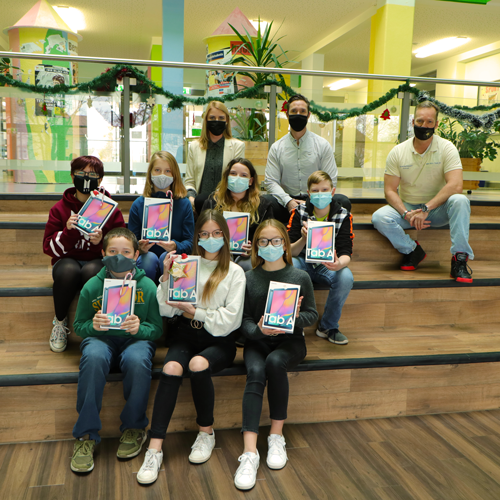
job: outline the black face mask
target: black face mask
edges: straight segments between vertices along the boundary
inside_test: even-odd
[[[82,177],[74,176],[74,185],[76,189],[80,192],[84,194],[88,194],[92,191],[98,188],[99,179],[93,178],[87,175]]]
[[[107,269],[108,270],[113,273],[122,273],[128,271],[130,271],[135,268],[136,261],[128,258],[121,254],[111,256],[107,256],[102,259],[102,262]]]
[[[305,115],[295,114],[297,115],[289,115],[288,119],[289,121],[290,126],[294,131],[299,132],[303,130],[306,126],[308,121],[308,117],[309,116]]]
[[[432,137],[435,131],[435,129],[433,128],[421,127],[414,125],[414,133],[416,138],[423,141],[427,140]]]
[[[222,135],[226,128],[226,122],[224,121],[217,121],[213,120],[215,121],[207,121],[207,128],[209,132],[216,136]]]

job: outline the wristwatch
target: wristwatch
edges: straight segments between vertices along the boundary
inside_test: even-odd
[[[425,213],[429,212],[429,209],[427,205],[422,203],[420,207],[422,212]]]
[[[410,212],[407,210],[405,210],[403,214],[400,216],[404,219],[406,219],[406,215]]]

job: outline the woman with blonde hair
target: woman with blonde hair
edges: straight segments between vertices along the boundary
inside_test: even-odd
[[[230,161],[223,173],[222,178],[217,188],[204,203],[202,210],[212,208],[222,212],[227,211],[249,213],[250,217],[249,238],[248,242],[243,246],[246,251],[246,255],[238,256],[235,260],[246,272],[252,268],[250,259],[251,243],[259,223],[264,220],[273,218],[272,203],[269,195],[261,195],[259,185],[257,172],[251,161],[244,158],[237,158]]]
[[[143,195],[135,200],[130,210],[128,227],[136,236],[139,243],[140,256],[137,261],[137,267],[143,269],[148,277],[157,283],[158,276],[161,272],[163,260],[168,252],[175,250],[179,254],[191,252],[194,229],[194,218],[190,203],[187,197],[187,192],[183,184],[179,167],[174,156],[167,151],[160,151],[152,154],[146,176],[146,182]],[[142,237],[142,228],[145,198],[149,197],[158,198],[165,198],[172,193],[173,203],[171,237],[170,242],[151,242]]]
[[[215,210],[206,210],[199,217],[196,224],[193,254],[201,256],[197,294],[201,297],[196,306],[189,303],[168,303],[168,273],[175,257],[175,252],[170,252],[164,262],[164,273],[160,280],[157,295],[161,315],[169,317],[180,316],[176,330],[172,335],[172,341],[165,359],[155,399],[151,423],[150,442],[143,464],[137,475],[138,483],[148,484],[156,482],[163,458],[162,446],[172,414],[175,408],[178,393],[184,373],[190,372],[191,389],[196,410],[199,432],[189,456],[189,462],[198,464],[206,462],[210,457],[215,445],[215,435],[213,430],[215,397],[212,375],[230,366],[234,360],[236,349],[232,332],[238,329],[241,323],[245,290],[245,275],[242,269],[230,260],[229,229],[223,216]]]
[[[229,112],[223,103],[216,101],[211,101],[208,105],[203,117],[202,129],[200,138],[192,142],[189,147],[184,183],[188,191],[188,197],[197,213],[200,213],[204,202],[209,194],[213,192],[221,179],[223,167],[233,159],[243,157],[245,150],[244,143],[232,137]]]
[[[260,459],[257,447],[257,440],[265,386],[267,381],[267,390],[271,423],[270,434],[268,438],[267,466],[271,469],[282,469],[287,463],[286,443],[283,434],[283,427],[287,412],[289,389],[287,371],[297,366],[306,356],[306,347],[303,328],[317,322],[318,316],[315,304],[313,285],[310,278],[306,272],[293,267],[290,241],[285,226],[277,220],[270,219],[262,222],[256,230],[252,244],[252,262],[254,269],[246,273],[246,287],[242,325],[241,330],[247,339],[244,349],[244,359],[247,372],[247,380],[242,403],[243,417],[242,429],[244,444],[243,454],[239,458],[240,465],[235,475],[234,482],[237,489],[248,490],[255,485]],[[283,330],[270,329],[263,326],[264,316],[270,281],[300,285],[300,294],[293,333],[288,333]]]

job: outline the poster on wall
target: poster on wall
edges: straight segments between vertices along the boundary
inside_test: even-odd
[[[220,96],[235,93],[236,72],[227,72],[223,70],[211,70],[206,72],[207,84],[207,96]],[[223,49],[211,53],[207,53],[207,64],[228,64],[232,57],[231,49]]]
[[[69,68],[44,64],[40,64],[35,67],[35,77],[36,85],[43,86],[51,87],[56,85],[63,84],[70,85],[70,72]]]
[[[482,86],[478,86],[478,105],[484,105],[488,106],[496,103],[500,103],[500,87]]]

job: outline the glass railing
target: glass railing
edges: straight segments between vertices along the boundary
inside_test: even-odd
[[[184,70],[183,95],[192,100],[184,103],[181,109],[171,109],[170,99],[149,89],[136,94],[134,84],[126,79],[114,82],[104,89],[54,94],[27,91],[11,86],[0,87],[0,192],[61,192],[70,185],[69,162],[80,155],[96,155],[105,165],[105,185],[112,192],[142,193],[149,159],[152,153],[161,149],[173,152],[184,173],[189,143],[200,137],[204,105],[193,100],[215,94],[213,71],[207,70],[205,65],[192,65]],[[402,138],[412,136],[412,121],[415,102],[397,95],[382,105],[363,114],[346,118],[346,113],[368,106],[390,89],[398,87],[402,82],[364,79],[355,87],[334,91],[324,88],[332,73],[308,72],[308,88],[301,85],[298,75],[307,73],[297,69],[292,76],[285,74],[285,82],[290,88],[311,98],[319,111],[342,112],[336,119],[323,120],[313,113],[308,123],[308,129],[326,139],[332,147],[339,172],[339,187],[382,190],[386,156]],[[246,141],[246,155],[255,165],[260,177],[264,176],[268,146],[288,133],[288,121],[282,107],[287,94],[278,87],[275,98],[263,89],[257,96],[225,101],[230,113],[233,136]],[[491,97],[485,90],[486,86],[463,85],[458,80],[449,85],[426,82],[420,85],[439,101],[449,105],[473,106],[491,104]],[[500,158],[491,158],[480,161],[479,171],[464,171],[464,180],[474,181],[474,191],[500,189]],[[79,83],[89,83],[113,64],[82,63],[79,68]],[[129,124],[122,118],[126,109],[124,96],[130,83]],[[500,141],[497,133],[492,130],[488,141]],[[453,123],[457,133],[462,130],[460,123]],[[238,90],[245,89],[241,83]]]

